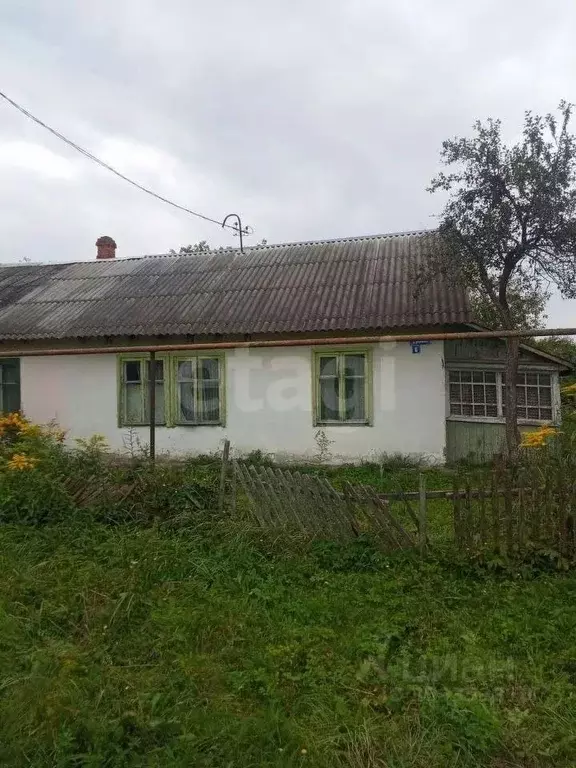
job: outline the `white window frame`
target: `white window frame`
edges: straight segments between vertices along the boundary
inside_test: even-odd
[[[446,419],[452,421],[505,424],[505,418],[502,414],[503,401],[502,392],[502,376],[505,372],[502,366],[482,363],[446,363],[445,371]],[[478,371],[496,372],[497,409],[499,416],[494,417],[451,414],[450,409],[450,390],[449,371]],[[523,425],[559,424],[561,411],[559,374],[557,370],[544,367],[530,366],[520,366],[519,373],[541,373],[550,375],[551,379],[552,409],[552,420],[547,420],[518,418],[518,424]]]

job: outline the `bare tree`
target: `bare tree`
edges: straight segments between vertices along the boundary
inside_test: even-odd
[[[438,250],[437,267],[467,285],[491,307],[496,327],[511,329],[518,326],[523,313],[514,312],[514,297],[529,300],[554,286],[566,297],[576,297],[576,137],[568,131],[574,105],[561,101],[557,115],[538,116],[526,111],[522,136],[510,146],[503,141],[500,121],[491,119],[475,123],[473,137],[449,139],[442,144],[441,159],[443,164],[455,168],[449,173],[442,172],[431,181],[430,192],[447,191],[448,199],[441,216],[440,230],[442,246]],[[518,457],[519,434],[517,422],[517,380],[519,356],[519,339],[507,339],[508,350],[505,378],[506,435],[508,456],[512,461]]]

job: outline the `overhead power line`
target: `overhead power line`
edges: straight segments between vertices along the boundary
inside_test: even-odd
[[[131,179],[100,159],[59,132],[45,123],[22,106],[0,91],[0,96],[7,102],[28,118],[77,151],[103,168],[109,171],[134,187],[159,200],[177,209],[204,220],[232,230],[238,234],[251,234],[250,228],[241,228],[240,225],[231,225],[200,213],[174,202]]]

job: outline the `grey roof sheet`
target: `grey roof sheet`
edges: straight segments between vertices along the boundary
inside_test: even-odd
[[[133,335],[217,335],[385,329],[471,322],[471,316],[465,292],[439,280],[428,281],[423,291],[415,292],[416,279],[426,261],[436,235],[430,232],[419,232],[246,248],[243,254],[232,249],[202,256],[161,255],[140,258],[44,265],[27,264],[0,267],[0,339],[24,340]]]

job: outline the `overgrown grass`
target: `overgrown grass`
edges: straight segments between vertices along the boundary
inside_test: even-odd
[[[428,768],[450,766],[574,766],[576,759],[576,575],[541,574],[532,580],[502,579],[410,557],[384,558],[363,541],[344,547],[319,543],[307,549],[284,542],[268,545],[223,523],[179,531],[84,522],[34,528],[14,525],[0,526],[0,671],[0,764],[8,766],[194,766],[242,768],[281,766]]]
[[[505,768],[546,768],[576,765],[576,573],[536,572],[533,567],[507,564],[500,575],[465,561],[437,557],[424,561],[409,553],[386,557],[362,537],[347,545],[271,538],[215,512],[221,464],[212,457],[152,467],[145,462],[119,466],[110,462],[98,437],[66,452],[59,432],[10,417],[0,424],[0,766],[234,768],[313,766],[320,768]],[[345,482],[372,485],[382,491],[417,490],[419,471],[425,471],[428,488],[451,488],[451,471],[416,467],[396,459],[386,464],[337,467],[307,466],[299,470],[323,474],[338,488]],[[448,501],[429,504],[429,527],[434,541],[447,540],[451,517]],[[77,492],[95,481],[102,491],[93,498]]]

